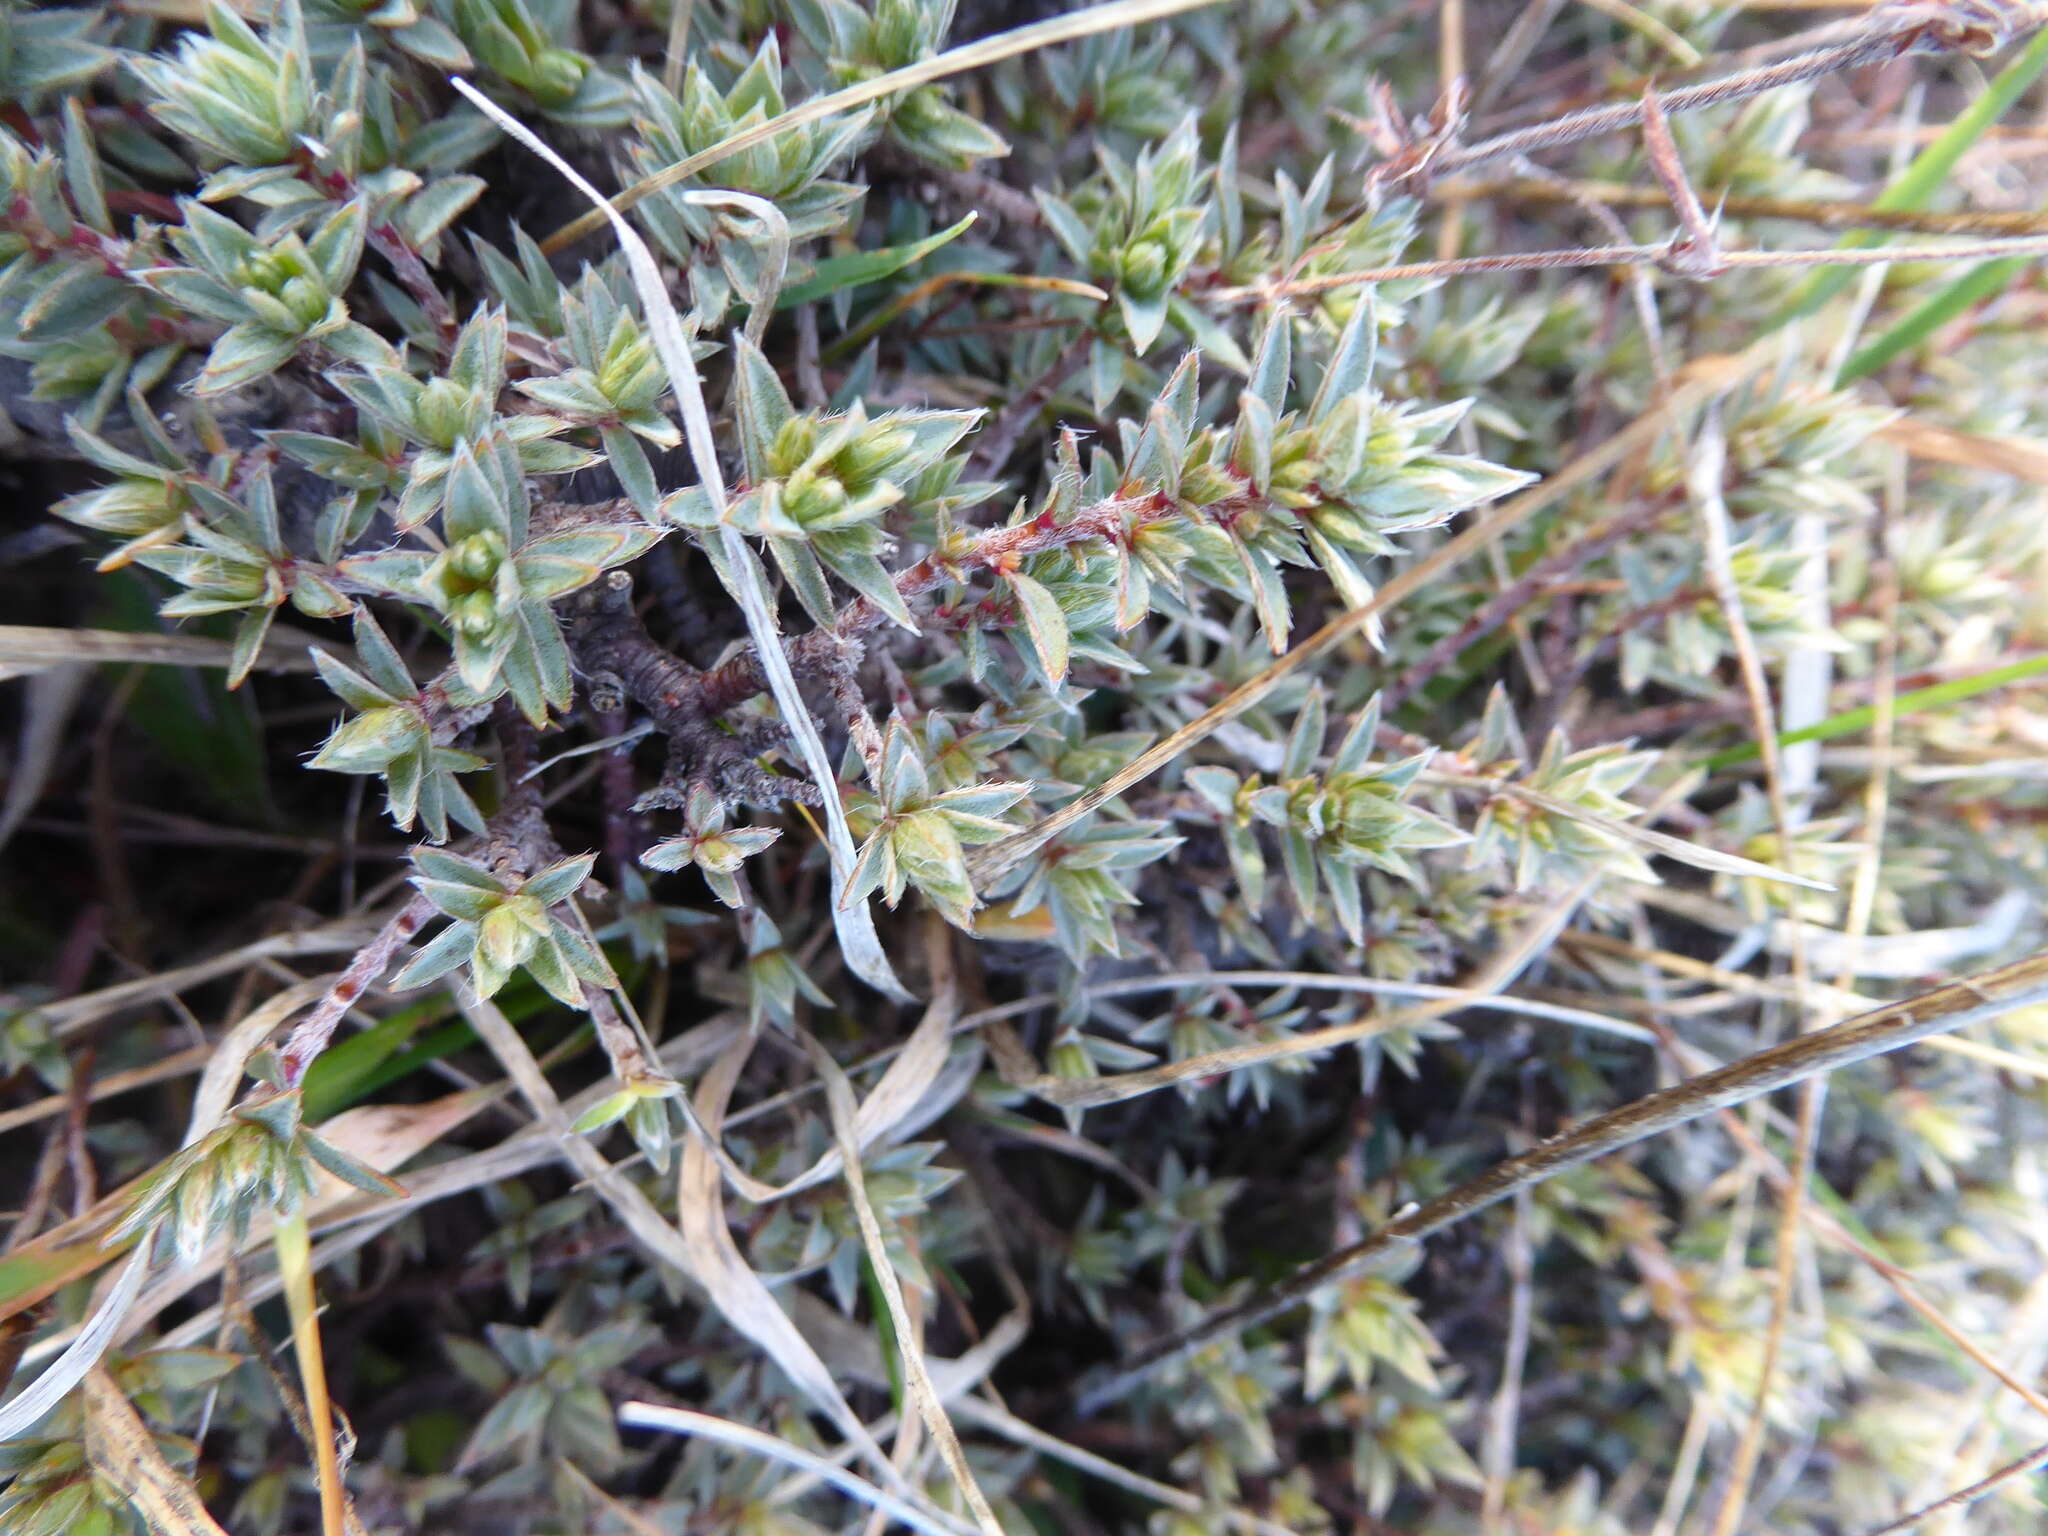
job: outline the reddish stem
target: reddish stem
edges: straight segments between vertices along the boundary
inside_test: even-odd
[[[282,1053],[282,1077],[287,1090],[298,1086],[311,1063],[324,1051],[341,1019],[355,1002],[386,973],[399,951],[436,912],[424,895],[414,895],[358,953],[312,1011],[293,1030]]]

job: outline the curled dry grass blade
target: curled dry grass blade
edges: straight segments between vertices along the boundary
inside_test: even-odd
[[[765,1433],[705,1414],[643,1402],[629,1402],[620,1406],[620,1422],[628,1427],[707,1438],[750,1454],[773,1459],[807,1472],[874,1509],[927,1536],[960,1536],[972,1528],[923,1510],[808,1451]]]
[[[889,1480],[895,1478],[894,1468],[847,1404],[822,1363],[739,1254],[724,1223],[715,1166],[695,1138],[685,1145],[678,1182],[680,1231],[665,1220],[638,1188],[621,1178],[589,1141],[573,1130],[560,1102],[521,1036],[494,1004],[466,990],[457,995],[466,1017],[499,1060],[539,1120],[541,1134],[554,1144],[551,1150],[591,1183],[635,1237],[662,1261],[695,1278],[730,1324],[765,1351],[789,1378]],[[752,1047],[743,1037],[707,1073],[699,1090],[698,1114],[715,1128],[734,1074]]]
[[[555,168],[596,207],[595,217],[610,226],[644,307],[655,346],[684,419],[685,437],[700,484],[718,520],[718,576],[744,612],[756,657],[821,798],[835,878],[843,888],[850,878],[855,856],[834,770],[790,667],[758,557],[729,520],[724,477],[688,336],[651,252],[619,212],[619,204],[600,193],[525,126],[463,80],[451,82],[504,130]],[[908,999],[877,939],[867,901],[839,896],[832,903],[832,916],[849,967],[878,992],[901,1001]],[[785,226],[774,255],[775,284],[788,251]],[[768,207],[762,200],[735,194],[715,193],[753,209]],[[773,307],[772,290],[755,311],[761,324]]]

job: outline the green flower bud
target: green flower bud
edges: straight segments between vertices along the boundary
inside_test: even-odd
[[[1312,454],[1301,454],[1281,463],[1277,457],[1268,489],[1277,493],[1302,491],[1321,475],[1321,464]]]
[[[628,344],[614,348],[606,358],[598,376],[598,390],[610,401],[623,404],[648,394],[658,378],[660,366],[649,340],[636,336]]]
[[[771,471],[779,476],[789,474],[808,457],[816,441],[816,422],[809,416],[794,416],[784,423],[773,442],[768,456]]]
[[[1070,1031],[1051,1047],[1048,1063],[1052,1076],[1066,1080],[1082,1080],[1096,1077],[1098,1072],[1095,1062],[1078,1037]]]
[[[878,0],[870,33],[870,58],[888,68],[895,68],[915,62],[923,50],[923,31],[918,0]]]
[[[1243,488],[1240,482],[1219,466],[1212,464],[1202,464],[1184,473],[1179,490],[1180,497],[1187,503],[1206,506],[1223,501],[1240,492]]]
[[[1136,298],[1141,300],[1155,298],[1165,289],[1169,262],[1169,253],[1161,242],[1154,240],[1142,240],[1123,251],[1120,264],[1120,279],[1122,287]]]
[[[899,126],[910,131],[935,126],[944,121],[948,114],[940,89],[935,86],[926,86],[908,93],[896,106],[894,116]]]
[[[892,466],[915,446],[916,436],[906,428],[896,427],[871,432],[858,439],[835,457],[834,464],[844,482],[851,487],[862,489],[886,475]]]
[[[302,275],[302,266],[291,253],[282,250],[254,252],[238,264],[235,274],[237,285],[275,296],[281,294],[288,283]]]
[[[415,411],[415,423],[423,437],[434,446],[448,449],[479,425],[477,403],[472,394],[450,379],[438,376],[425,386]]]
[[[783,502],[784,511],[796,523],[805,524],[830,516],[844,506],[847,500],[846,489],[839,479],[829,474],[812,475],[804,474],[789,480]]]
[[[561,49],[547,49],[534,59],[529,91],[536,101],[546,107],[564,107],[580,90],[589,68],[588,61],[579,55]]]
[[[450,547],[449,554],[449,569],[468,586],[485,587],[493,581],[499,569],[505,550],[504,540],[494,532],[487,530],[470,535]]]
[[[532,956],[539,943],[538,925],[528,909],[534,905],[529,899],[514,896],[485,915],[479,926],[478,950],[503,970],[510,970],[522,964]]]
[[[452,623],[459,632],[472,639],[480,640],[489,636],[498,625],[498,612],[496,600],[491,592],[478,590],[466,593],[456,599],[450,606],[449,615]]]
[[[298,276],[286,282],[278,296],[304,327],[312,327],[327,316],[331,297],[319,282],[310,277]]]

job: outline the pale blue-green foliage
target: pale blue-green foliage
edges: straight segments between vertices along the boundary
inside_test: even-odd
[[[450,820],[472,831],[483,832],[485,820],[455,775],[487,767],[485,758],[435,742],[432,706],[368,610],[361,609],[355,620],[355,651],[363,670],[352,669],[323,649],[313,653],[317,668],[330,689],[357,713],[336,726],[310,764],[334,772],[380,776],[385,780],[391,819],[401,829],[410,830],[417,820],[432,841],[445,842]]]
[[[1068,46],[998,67],[991,75],[993,89],[1007,119],[1025,131],[1017,135],[1021,151],[1078,148],[1085,140],[1081,126],[1122,146],[1165,137],[1184,113],[1186,104],[1165,66],[1172,44],[1170,35],[1124,30],[1079,39]]]
[[[390,353],[385,343],[363,327],[352,325],[343,293],[353,281],[364,247],[368,210],[365,201],[354,200],[332,213],[303,241],[295,232],[260,241],[229,219],[200,204],[185,203],[183,225],[171,232],[172,244],[190,265],[158,267],[143,279],[181,309],[227,326],[213,345],[195,388],[201,394],[225,394],[276,371],[306,343],[319,341],[337,354],[372,362]]]
[[[103,14],[86,8],[64,9],[26,5],[23,0],[10,0],[0,11],[0,98],[30,106],[39,104],[46,95],[87,82],[113,61],[115,54],[100,41],[105,31]]]
[[[1320,915],[1319,892],[1327,893],[1333,915],[1353,944],[1365,942],[1365,914],[1359,872],[1370,867],[1419,883],[1423,877],[1409,854],[1466,842],[1466,834],[1429,812],[1407,803],[1429,756],[1420,753],[1389,765],[1372,762],[1379,717],[1377,696],[1361,710],[1320,773],[1326,722],[1325,704],[1320,692],[1312,694],[1299,716],[1274,782],[1266,785],[1256,773],[1247,778],[1226,767],[1204,765],[1187,769],[1186,780],[1218,819],[1244,901],[1255,912],[1263,904],[1267,865],[1256,828],[1273,828],[1292,895],[1303,920],[1314,923]]]
[[[527,876],[498,872],[443,849],[414,849],[414,886],[450,922],[391,982],[395,988],[422,986],[464,966],[479,997],[495,996],[515,970],[524,970],[552,996],[572,1007],[584,1007],[585,985],[608,988],[618,984],[609,964],[580,923],[565,920],[560,911],[588,878],[595,856],[587,855],[561,860]]]
[[[716,897],[728,907],[739,909],[748,905],[737,875],[745,859],[767,849],[782,835],[779,828],[729,827],[727,805],[705,783],[692,783],[684,805],[684,834],[661,841],[642,853],[639,861],[649,869],[672,871],[694,865]]]
[[[227,466],[218,462],[196,469],[147,408],[135,412],[150,458],[145,459],[114,446],[75,421],[69,425],[69,436],[84,460],[113,479],[106,485],[68,497],[55,506],[57,515],[124,542],[100,561],[101,570],[118,569],[146,550],[174,544],[184,534],[201,498],[218,496],[226,506],[233,506],[223,487]],[[131,397],[133,405],[142,405],[139,393]]]
[[[463,442],[454,451],[442,521],[448,544],[436,554],[401,552],[367,556],[344,563],[350,576],[383,590],[419,599],[447,617],[453,636],[457,677],[473,692],[488,693],[500,676],[518,706],[537,725],[570,705],[570,662],[551,601],[592,582],[603,571],[636,558],[656,541],[659,532],[641,525],[578,528],[532,534],[524,480],[517,475],[517,451],[502,437],[471,447]]]
[[[748,341],[737,340],[736,421],[746,486],[725,510],[724,520],[764,539],[795,596],[817,623],[830,626],[837,616],[828,571],[904,628],[917,627],[881,556],[891,545],[878,519],[913,495],[975,423],[975,413],[960,411],[895,411],[871,418],[859,403],[843,414],[797,413],[775,371]],[[709,530],[720,520],[702,486],[667,497],[658,510],[662,519],[687,528]]]
[[[708,205],[692,196],[710,189],[745,193],[773,204],[794,243],[833,233],[847,226],[863,188],[827,175],[868,133],[870,114],[864,111],[825,119],[726,157],[708,172],[656,193],[638,210],[656,245],[688,270],[695,311],[705,326],[716,326],[731,302],[766,302],[766,286],[780,276],[765,269],[764,231],[755,217],[726,205]],[[632,81],[633,134],[623,146],[627,165],[636,177],[660,171],[738,132],[780,114],[786,108],[780,47],[772,31],[728,86],[719,86],[705,66],[693,57],[676,95],[644,70],[636,69]]]
[[[1603,1108],[1655,1066],[1634,1041],[1294,985],[1223,986],[1203,966],[1459,984],[1553,893],[1583,879],[1641,943],[1683,948],[1630,886],[1653,880],[1650,787],[1687,786],[1614,715],[1669,710],[1667,739],[1723,746],[1735,640],[1686,495],[1699,424],[1689,414],[1600,484],[1584,483],[1304,666],[1264,671],[1312,628],[1373,599],[1390,569],[1661,398],[1649,340],[1609,277],[1356,283],[1250,304],[1269,285],[1410,261],[1454,230],[1473,254],[1506,233],[1580,241],[1580,212],[1496,188],[1459,212],[1358,181],[1441,85],[1401,18],[1260,0],[1082,40],[786,130],[632,203],[700,367],[726,510],[679,455],[681,411],[644,302],[611,245],[540,246],[571,210],[443,80],[459,71],[609,189],[664,171],[788,110],[959,43],[951,0],[754,0],[689,10],[673,77],[656,51],[675,11],[546,0],[283,0],[170,26],[140,14],[1,6],[0,351],[60,410],[92,485],[57,508],[171,620],[231,636],[229,682],[324,620],[312,666],[339,706],[310,766],[377,782],[393,824],[427,840],[410,873],[438,917],[386,987],[468,982],[524,1025],[543,1008],[647,1005],[649,1046],[723,1005],[762,1041],[720,1145],[752,1178],[792,1180],[832,1148],[826,1121],[780,1082],[777,1037],[808,1029],[849,1062],[890,1046],[904,1014],[867,1015],[831,947],[824,903],[868,902],[904,981],[939,1002],[950,955],[961,1015],[1035,996],[1013,1024],[1034,1069],[921,1100],[965,1149],[996,1140],[986,1211],[1031,1204],[1027,1242],[1006,1244],[930,1142],[873,1141],[864,1160],[888,1262],[923,1291],[934,1352],[991,1317],[990,1258],[1019,1266],[1037,1318],[1080,1308],[1121,1350],[1186,1325],[1564,1117]],[[2031,436],[2017,303],[1984,306],[1903,425],[1879,402],[1902,378],[1830,387],[1810,336],[1724,401],[1735,599],[1771,671],[1834,655],[1841,687],[1868,688],[1880,642],[1906,667],[1988,665],[2032,645],[2038,508],[1976,464],[1909,468],[1890,502],[1872,440],[1893,426]],[[594,1383],[624,1368],[711,1411],[829,1451],[787,1384],[572,1190],[549,1202],[492,1188],[482,1244],[526,1326],[450,1343],[480,1417],[459,1472],[415,1476],[400,1438],[354,1463],[357,1506],[420,1509],[453,1489],[568,1525],[599,1518],[569,1466],[632,1488],[641,1519],[721,1533],[835,1530],[823,1499],[701,1447],[641,1474]],[[1450,1249],[1319,1291],[1305,1326],[1228,1339],[1158,1375],[1136,1401],[1163,1479],[1201,1501],[1156,1526],[1176,1536],[1227,1528],[1242,1508],[1306,1533],[1337,1484],[1345,1514],[1464,1531],[1477,1516],[1477,1392],[1429,1327],[1466,1281]],[[1542,1284],[1587,1282],[1571,1328],[1536,1327],[1527,1367],[1586,1403],[1522,1421],[1528,1460],[1596,1453],[1659,1470],[1649,1407],[1707,1403],[1718,1437],[1751,1387],[1764,1291],[1698,1280],[1742,1244],[1713,1179],[1727,1149],[1700,1137],[1648,1177],[1630,1163],[1559,1179],[1514,1211]],[[1997,1147],[1957,1065],[1842,1096],[1868,1160],[1855,1195],[1893,1255],[2022,1292],[2019,1230],[1977,1175]],[[266,1210],[303,1204],[324,1155],[284,1099],[258,1095],[222,1130],[149,1173],[129,1222],[188,1259]],[[2023,708],[2000,718],[2020,746],[1927,834],[1892,816],[1871,926],[1890,934],[2036,869]],[[882,1400],[867,1252],[842,1185],[818,1180],[785,1199],[727,1207],[742,1252],[809,1332],[822,1294],[846,1313],[822,1339]],[[1836,805],[1833,756],[1790,838],[1746,781],[1663,822],[1707,848],[1844,884],[1872,832]],[[1800,156],[1807,100],[1792,92],[1674,124],[1703,193],[1832,197],[1841,186]],[[110,1534],[129,1519],[71,1430],[29,1453],[1,1447],[0,1525]],[[798,790],[785,710],[717,580],[730,533],[761,550],[792,666],[840,775]],[[628,1128],[654,1171],[669,1171],[683,1087],[597,1031],[618,1058],[575,1130]],[[271,1418],[224,1398],[236,1528],[281,1529],[304,1510]],[[1683,289],[1656,279],[1670,361],[1747,344],[1746,280]],[[1686,908],[1708,923],[1839,922],[1835,898],[1717,869]],[[0,1069],[68,1093],[65,1033],[23,993],[0,1016]],[[1060,1126],[1047,1084],[1191,1062],[1176,1091]],[[961,1419],[1004,1519],[1066,1519],[1069,1494]],[[1974,715],[1901,721],[1917,769],[1975,771]],[[1603,1500],[1509,1481],[1503,1520],[1604,1530]],[[1166,741],[1170,762],[1040,843],[1025,834]],[[1706,1051],[1750,1049],[1749,1022],[1642,989]],[[1619,139],[1557,157],[1562,174],[1645,181],[1638,148]],[[856,838],[850,882],[822,856],[807,810],[836,794]],[[1527,572],[1626,511],[1632,531],[1518,591]],[[1932,1196],[1973,1251],[1950,1255],[1905,1198]],[[146,1137],[96,1119],[91,1151],[118,1167]],[[1868,1387],[1890,1340],[1842,1348],[1844,1379]],[[1869,330],[1926,275],[1899,263],[1874,298]],[[1348,1024],[1371,1029],[1346,1055],[1285,1048]],[[1612,22],[1571,13],[1556,23],[1574,46]],[[620,1168],[666,1215],[673,1183]],[[1853,1282],[1822,1274],[1832,1328]],[[1327,1162],[1274,1168],[1267,1141]],[[1164,970],[1168,991],[1107,995]],[[1669,13],[1699,41],[1722,22]],[[1532,987],[1592,984],[1553,966]]]
[[[570,45],[568,36],[577,15],[573,0],[442,0],[441,8],[456,37],[486,71],[554,121],[573,128],[612,131],[628,120],[628,92],[624,83]]]
[[[1695,689],[1705,686],[1720,662],[1735,654],[1735,642],[1724,608],[1715,595],[1699,541],[1685,538],[1646,540],[1616,557],[1623,585],[1617,609],[1663,615],[1652,624],[1635,624],[1621,631],[1622,684],[1632,691],[1652,680]],[[1747,540],[1730,550],[1730,567],[1747,627],[1761,653],[1775,658],[1796,647],[1831,651],[1843,649],[1840,639],[1812,617],[1812,606],[1798,587],[1809,556],[1795,550]]]
[[[207,34],[187,33],[170,57],[137,57],[128,62],[154,95],[153,112],[164,124],[218,163],[253,168],[277,166],[293,158],[305,136],[316,137],[325,124],[324,102],[314,80],[312,58],[304,43],[296,11],[287,14],[286,24],[265,37],[219,0],[211,0],[206,10]]]
[[[51,1018],[36,1004],[47,999],[47,989],[12,990],[0,1003],[0,1071],[12,1074],[25,1071],[31,1072],[53,1091],[67,1091],[72,1078],[70,1060],[57,1036]]]
[[[1007,911],[1013,916],[1026,916],[1044,907],[1050,915],[1056,940],[1069,958],[1078,964],[1093,953],[1121,954],[1118,908],[1136,906],[1138,899],[1131,886],[1137,871],[1169,855],[1183,840],[1167,834],[1168,823],[1156,820],[1113,822],[1098,819],[1084,822],[1045,846],[1000,879],[984,896],[990,901],[1007,897]]]
[[[509,505],[524,496],[512,486],[527,476],[566,474],[598,462],[592,453],[557,441],[569,423],[542,413],[499,413],[500,395],[506,383],[507,324],[502,310],[482,309],[459,332],[443,372],[422,382],[393,353],[359,371],[339,370],[329,378],[355,405],[363,418],[412,445],[393,520],[401,533],[423,524],[441,510],[457,451],[469,448],[472,459],[489,458],[492,477],[504,482],[504,521],[524,523],[525,511]]]
[[[758,904],[743,910],[740,920],[747,947],[742,998],[749,1011],[750,1024],[757,1029],[764,1019],[786,1029],[795,1027],[798,998],[817,1006],[831,1006],[831,998],[819,987],[785,943],[780,929]]]
[[[0,1520],[11,1536],[150,1536],[153,1528],[133,1498],[133,1486],[89,1457],[86,1447],[86,1407],[81,1395],[72,1395],[30,1436],[0,1444]],[[138,1408],[151,1448],[169,1468],[188,1478],[196,1468],[198,1445],[169,1428],[217,1397],[225,1380],[240,1362],[238,1356],[225,1349],[147,1349],[109,1359],[106,1368],[111,1381]]]
[[[848,86],[918,63],[940,49],[952,24],[957,0],[874,0],[871,9],[849,0],[792,0],[790,16],[806,40],[826,61],[830,80]],[[1009,153],[1005,140],[986,125],[952,104],[946,87],[928,84],[883,100],[880,111],[889,142],[921,158],[956,166]]]
[[[133,1193],[121,1219],[110,1232],[110,1242],[134,1236],[152,1244],[156,1252],[186,1267],[198,1263],[210,1243],[223,1232],[243,1241],[257,1212],[290,1215],[315,1194],[315,1172],[321,1169],[368,1193],[391,1194],[397,1187],[352,1155],[302,1126],[300,1095],[295,1091],[262,1093],[237,1107],[222,1124],[157,1167]]]
[[[1562,804],[1555,809],[1502,793],[1488,798],[1472,830],[1469,854],[1473,866],[1507,869],[1516,889],[1552,889],[1590,874],[1646,883],[1659,880],[1642,850],[1611,824],[1639,817],[1642,808],[1622,797],[1660,758],[1656,751],[1630,751],[1625,743],[1610,743],[1573,752],[1561,728],[1550,735],[1532,768],[1507,755],[1491,759],[1515,783]]]
[[[1249,597],[1271,648],[1283,650],[1293,621],[1283,572],[1290,567],[1320,566],[1348,606],[1372,596],[1359,560],[1394,552],[1393,536],[1440,526],[1461,511],[1519,488],[1531,477],[1470,455],[1445,452],[1440,446],[1464,413],[1458,403],[1426,408],[1387,400],[1372,384],[1377,333],[1370,307],[1359,307],[1336,339],[1313,393],[1294,403],[1292,323],[1283,316],[1266,328],[1230,430],[1200,424],[1197,368],[1191,355],[1170,379],[1142,425],[1124,421],[1122,486],[1155,490],[1178,505],[1187,521],[1163,531],[1170,542],[1147,560],[1138,546],[1147,584],[1155,576],[1177,586],[1182,569],[1220,581]]]
[[[518,389],[569,424],[597,428],[608,464],[643,516],[653,517],[661,497],[654,472],[639,439],[668,450],[681,443],[681,434],[661,406],[669,381],[649,335],[636,315],[597,273],[587,270],[573,294],[560,295],[557,304],[564,347],[572,366],[562,375],[518,381]]]
[[[226,465],[216,464],[206,474],[194,471],[158,424],[145,433],[155,461],[132,456],[74,425],[73,440],[94,465],[120,477],[110,486],[59,503],[57,513],[91,528],[125,537],[128,542],[102,562],[103,569],[133,561],[163,574],[185,590],[162,605],[169,618],[241,613],[229,665],[230,682],[239,682],[249,672],[277,610],[287,602],[314,618],[347,614],[352,601],[315,566],[298,562],[285,545],[271,475],[259,472],[234,494],[224,484]]]
[[[1202,165],[1194,121],[1189,117],[1161,142],[1128,160],[1107,151],[1101,153],[1099,177],[1076,189],[1070,198],[1041,191],[1037,196],[1049,230],[1075,266],[1110,289],[1117,299],[1125,339],[1139,356],[1149,352],[1173,312],[1188,330],[1188,309],[1174,310],[1175,290],[1192,265],[1214,214],[1208,195],[1214,169]]]
[[[493,1400],[464,1444],[460,1462],[464,1467],[494,1464],[515,1451],[530,1462],[541,1449],[601,1473],[613,1470],[625,1459],[611,1406],[601,1378],[653,1342],[657,1332],[642,1318],[628,1317],[574,1329],[560,1307],[546,1324],[531,1329],[492,1323],[485,1330],[486,1344],[454,1334],[443,1337],[443,1347],[461,1375]]]
[[[109,264],[124,253],[124,243],[114,239],[107,176],[96,156],[86,115],[75,100],[66,103],[61,154],[48,145],[33,150],[9,131],[0,130],[0,191],[15,212],[0,233],[0,353],[28,362],[34,399],[75,402],[70,425],[96,429],[129,387],[147,389],[160,380],[177,355],[174,345],[135,347],[118,340],[117,326],[134,329],[154,307]]]
[[[796,1276],[821,1273],[842,1311],[853,1313],[862,1294],[862,1271],[866,1257],[855,1213],[841,1184],[834,1183],[793,1199],[775,1203],[748,1243],[748,1258],[763,1272]],[[862,1162],[867,1197],[880,1225],[891,1266],[909,1283],[929,1293],[933,1280],[911,1237],[927,1228],[938,1197],[959,1179],[958,1172],[933,1163],[944,1147],[938,1142],[911,1142],[870,1152]],[[824,1149],[817,1142],[799,1140],[777,1148],[766,1171],[779,1180],[794,1177]]]
[[[857,827],[870,828],[849,880],[849,895],[862,897],[879,890],[893,907],[912,885],[952,924],[971,931],[978,901],[966,863],[966,847],[993,841],[1018,829],[1002,817],[1033,790],[1028,782],[970,783],[949,788],[937,786],[916,736],[900,717],[892,718],[884,734],[874,797],[860,799],[849,812]]]

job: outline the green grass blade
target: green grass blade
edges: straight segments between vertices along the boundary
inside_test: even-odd
[[[2048,653],[1968,677],[1956,679],[1900,694],[1894,702],[1894,716],[1898,718],[1972,698],[2012,683],[2048,674]],[[1810,726],[1778,734],[1777,743],[1782,747],[1809,741],[1827,740],[1866,731],[1876,718],[1876,706],[1862,706],[1829,717]],[[1723,750],[1705,759],[1701,767],[1713,772],[1758,758],[1761,749],[1751,742]]]
[[[1986,90],[1948,125],[1871,204],[1878,211],[1899,212],[1919,210],[1951,175],[1960,159],[2048,68],[2048,28],[2034,34],[2020,53],[1993,80]],[[1861,268],[1842,266],[1818,270],[1770,325],[1770,329],[1813,312],[1849,285]],[[1856,231],[1844,237],[1836,248],[1847,250],[1868,248],[1882,243],[1890,237],[1878,231]]]
[[[1837,377],[1837,386],[1868,376],[1898,356],[1925,343],[1941,326],[1997,296],[2033,263],[2025,259],[2009,258],[1984,262],[1974,266],[1906,314],[1847,360]]]
[[[386,1080],[379,1070],[421,1029],[442,1020],[455,1011],[453,1002],[444,995],[438,995],[398,1010],[362,1032],[333,1043],[309,1069],[303,1083],[304,1114],[308,1124],[316,1125],[365,1098]]]
[[[972,211],[951,226],[917,242],[826,258],[815,263],[812,277],[783,288],[775,308],[786,309],[825,298],[841,290],[877,282],[908,267],[955,239],[974,223],[977,217]]]

